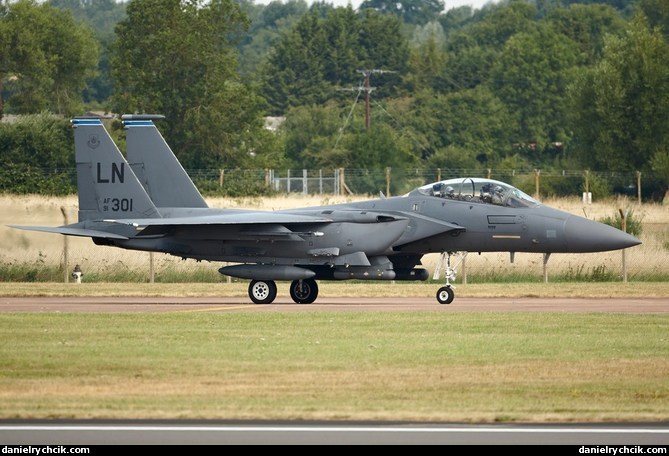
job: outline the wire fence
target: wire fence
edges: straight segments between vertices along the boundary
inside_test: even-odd
[[[600,197],[616,194],[624,194],[635,198],[661,200],[664,196],[665,183],[659,177],[649,173],[613,171],[517,169],[479,168],[475,169],[429,168],[398,169],[389,167],[381,169],[350,169],[346,168],[324,169],[197,169],[187,171],[199,189],[206,194],[224,194],[236,196],[275,193],[300,193],[306,195],[327,194],[340,195],[344,194],[359,195],[384,193],[388,196],[403,194],[419,186],[446,179],[472,177],[490,178],[506,182],[533,196],[573,196],[588,192]],[[42,169],[41,174],[44,181],[57,180],[60,187],[65,181],[70,192],[76,193],[76,169]],[[15,177],[3,179],[3,174],[10,171],[0,169],[0,191],[13,192],[11,183],[16,181]],[[42,185],[32,184],[33,188],[54,188],[46,183]]]

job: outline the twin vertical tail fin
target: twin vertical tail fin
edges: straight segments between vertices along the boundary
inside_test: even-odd
[[[206,202],[154,124],[153,120],[165,118],[160,115],[122,115],[126,132],[126,153],[128,161],[133,171],[156,206],[160,208],[176,207],[189,208],[208,208]]]
[[[74,118],[72,122],[74,129],[75,149],[79,203],[79,221],[94,220],[106,220],[148,218],[159,218],[161,215],[110,136],[99,118]]]

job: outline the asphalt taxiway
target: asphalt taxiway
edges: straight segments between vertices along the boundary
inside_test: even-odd
[[[200,298],[196,297],[0,297],[0,312],[228,312],[233,311],[260,312],[341,311],[462,311],[587,312],[658,313],[669,313],[669,298],[462,298],[458,298],[450,305],[439,305],[434,298],[418,297],[349,298],[335,297],[323,297],[313,304],[295,304],[289,298],[277,299],[273,304],[259,305],[250,303],[247,297]]]
[[[487,424],[483,425],[423,423],[324,423],[320,422],[274,423],[177,422],[152,422],[140,421],[107,422],[86,421],[80,422],[0,422],[0,443],[11,445],[379,445],[602,445],[633,448],[639,444],[665,447],[669,444],[669,424]]]

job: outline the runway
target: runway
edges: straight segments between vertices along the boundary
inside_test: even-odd
[[[591,445],[624,446],[631,450],[638,445],[667,446],[669,442],[669,424],[550,424],[546,425],[500,424],[472,425],[466,424],[402,423],[346,423],[336,424],[315,422],[285,423],[267,423],[183,422],[152,422],[148,421],[130,422],[108,422],[85,421],[81,422],[0,422],[0,442],[9,445],[238,445]]]
[[[610,312],[633,313],[669,313],[669,298],[557,298],[459,298],[450,305],[439,305],[434,298],[420,297],[349,298],[333,297],[322,297],[315,304],[303,305],[293,303],[289,298],[278,299],[271,305],[257,305],[250,303],[247,297],[204,298],[188,297],[0,297],[0,312],[215,312],[293,312],[316,311],[381,311],[385,312],[426,311],[455,312],[479,311],[522,312]]]

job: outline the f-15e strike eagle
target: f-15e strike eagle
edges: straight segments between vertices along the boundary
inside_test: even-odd
[[[188,259],[238,263],[218,269],[221,274],[251,280],[248,291],[251,301],[258,304],[272,304],[277,294],[276,280],[291,281],[290,294],[294,302],[304,304],[315,302],[318,294],[317,280],[426,280],[429,276],[427,269],[418,267],[424,254],[442,253],[438,271],[446,258],[445,284],[435,295],[442,305],[452,302],[454,294],[451,282],[456,272],[450,266],[450,255],[456,252],[500,252],[573,253],[608,251],[627,248],[641,243],[638,239],[615,228],[542,205],[518,189],[499,181],[477,178],[450,179],[420,187],[403,196],[324,206],[275,211],[217,209],[209,207],[153,123],[161,115],[122,115],[127,135],[127,160],[123,156],[98,118],[73,118],[79,206],[78,222],[60,227],[19,226],[14,228],[93,238],[95,244],[134,250],[165,253]]]

